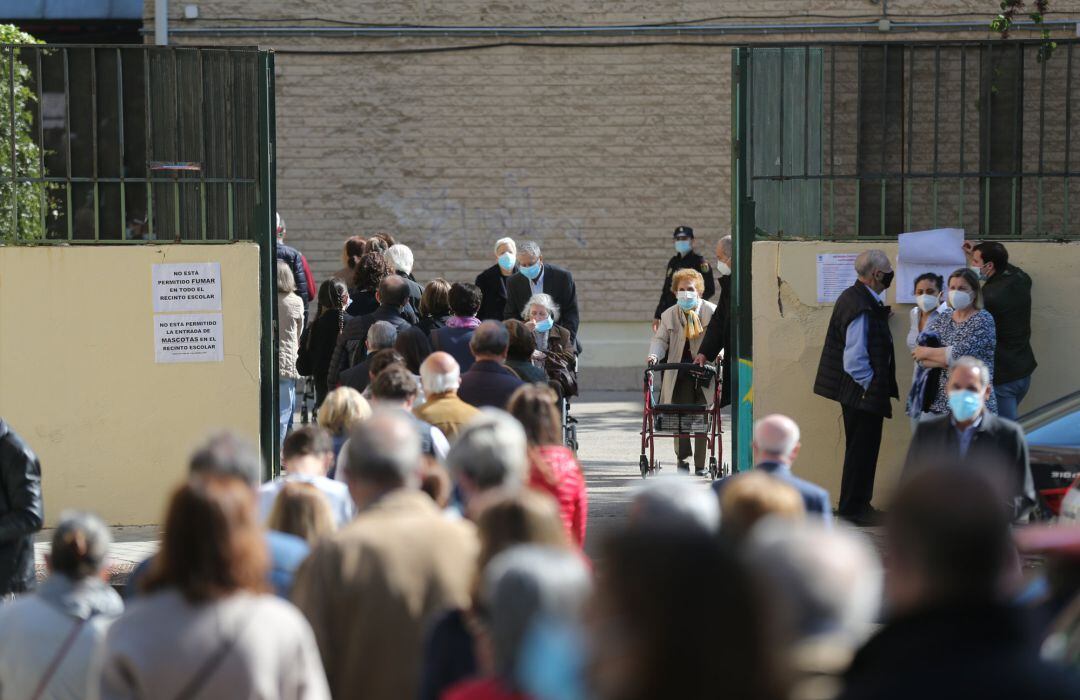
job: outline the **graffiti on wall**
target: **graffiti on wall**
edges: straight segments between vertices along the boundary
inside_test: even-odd
[[[496,206],[476,206],[452,197],[448,187],[424,187],[402,194],[385,192],[376,199],[378,206],[391,213],[400,229],[413,231],[423,236],[429,246],[470,255],[481,251],[485,255],[495,239],[509,235],[517,239],[534,239],[543,244],[561,237],[582,248],[587,247],[582,219],[576,217],[552,216],[535,207],[532,187],[520,184],[521,176],[511,171],[504,176],[503,191]]]

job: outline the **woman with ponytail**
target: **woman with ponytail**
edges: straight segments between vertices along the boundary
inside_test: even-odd
[[[318,309],[315,320],[304,333],[301,339],[297,367],[301,374],[314,377],[316,396],[316,407],[320,406],[328,392],[327,377],[331,358],[339,335],[346,321],[350,318],[345,311],[350,302],[349,293],[345,282],[335,277],[323,282],[318,292]]]

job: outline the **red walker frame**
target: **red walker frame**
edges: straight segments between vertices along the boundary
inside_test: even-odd
[[[700,365],[692,363],[657,363],[646,368],[644,372],[644,406],[641,435],[641,452],[639,463],[642,479],[661,470],[655,456],[655,438],[689,438],[703,435],[707,438],[709,458],[708,474],[711,479],[720,478],[722,470],[718,458],[718,452],[722,451],[722,432],[720,402],[722,383],[717,366],[712,364]],[[714,379],[715,387],[712,405],[664,404],[655,404],[653,398],[653,372],[688,371]],[[655,425],[657,417],[662,415],[683,416],[703,415],[706,420],[704,433],[700,432],[657,431]]]

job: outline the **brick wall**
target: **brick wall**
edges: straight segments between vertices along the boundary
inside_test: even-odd
[[[570,267],[578,281],[585,321],[637,321],[649,317],[658,297],[664,263],[671,254],[670,230],[681,223],[699,231],[699,249],[709,251],[730,226],[731,47],[674,45],[702,37],[665,37],[661,46],[632,45],[647,39],[566,37],[556,40],[592,46],[516,47],[425,53],[304,55],[302,51],[362,51],[474,45],[500,39],[234,36],[226,38],[177,35],[177,44],[256,43],[277,49],[278,209],[287,220],[290,240],[306,253],[320,280],[340,267],[340,246],[346,236],[388,229],[415,249],[418,278],[468,279],[493,262],[492,243],[503,235],[534,238],[542,243],[547,260]],[[350,3],[215,0],[201,3],[198,22],[174,21],[173,27],[251,25],[247,18],[317,17],[381,23],[478,25],[619,23],[712,17],[735,23],[741,15],[775,16],[770,23],[814,13],[848,17],[876,15],[881,8],[864,0],[765,1],[753,4],[689,0],[676,3],[558,1],[490,3],[467,0]],[[992,12],[986,1],[892,1],[891,13]],[[714,41],[880,39],[878,35],[793,34],[710,38]],[[833,193],[838,211],[851,218],[849,183],[838,183]],[[840,90],[837,108],[849,112],[852,90]],[[853,138],[855,131],[849,125],[837,131],[838,140]],[[1058,2],[1059,12],[1074,7],[1080,16],[1080,2]],[[153,1],[147,0],[147,25],[152,26]]]

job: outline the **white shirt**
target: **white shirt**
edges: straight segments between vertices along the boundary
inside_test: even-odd
[[[355,507],[346,484],[321,476],[313,476],[297,474],[279,478],[264,484],[259,489],[259,506],[260,518],[264,523],[268,520],[277,497],[284,485],[290,482],[308,483],[313,485],[326,497],[334,517],[335,524],[339,527],[351,521],[355,514]]]

